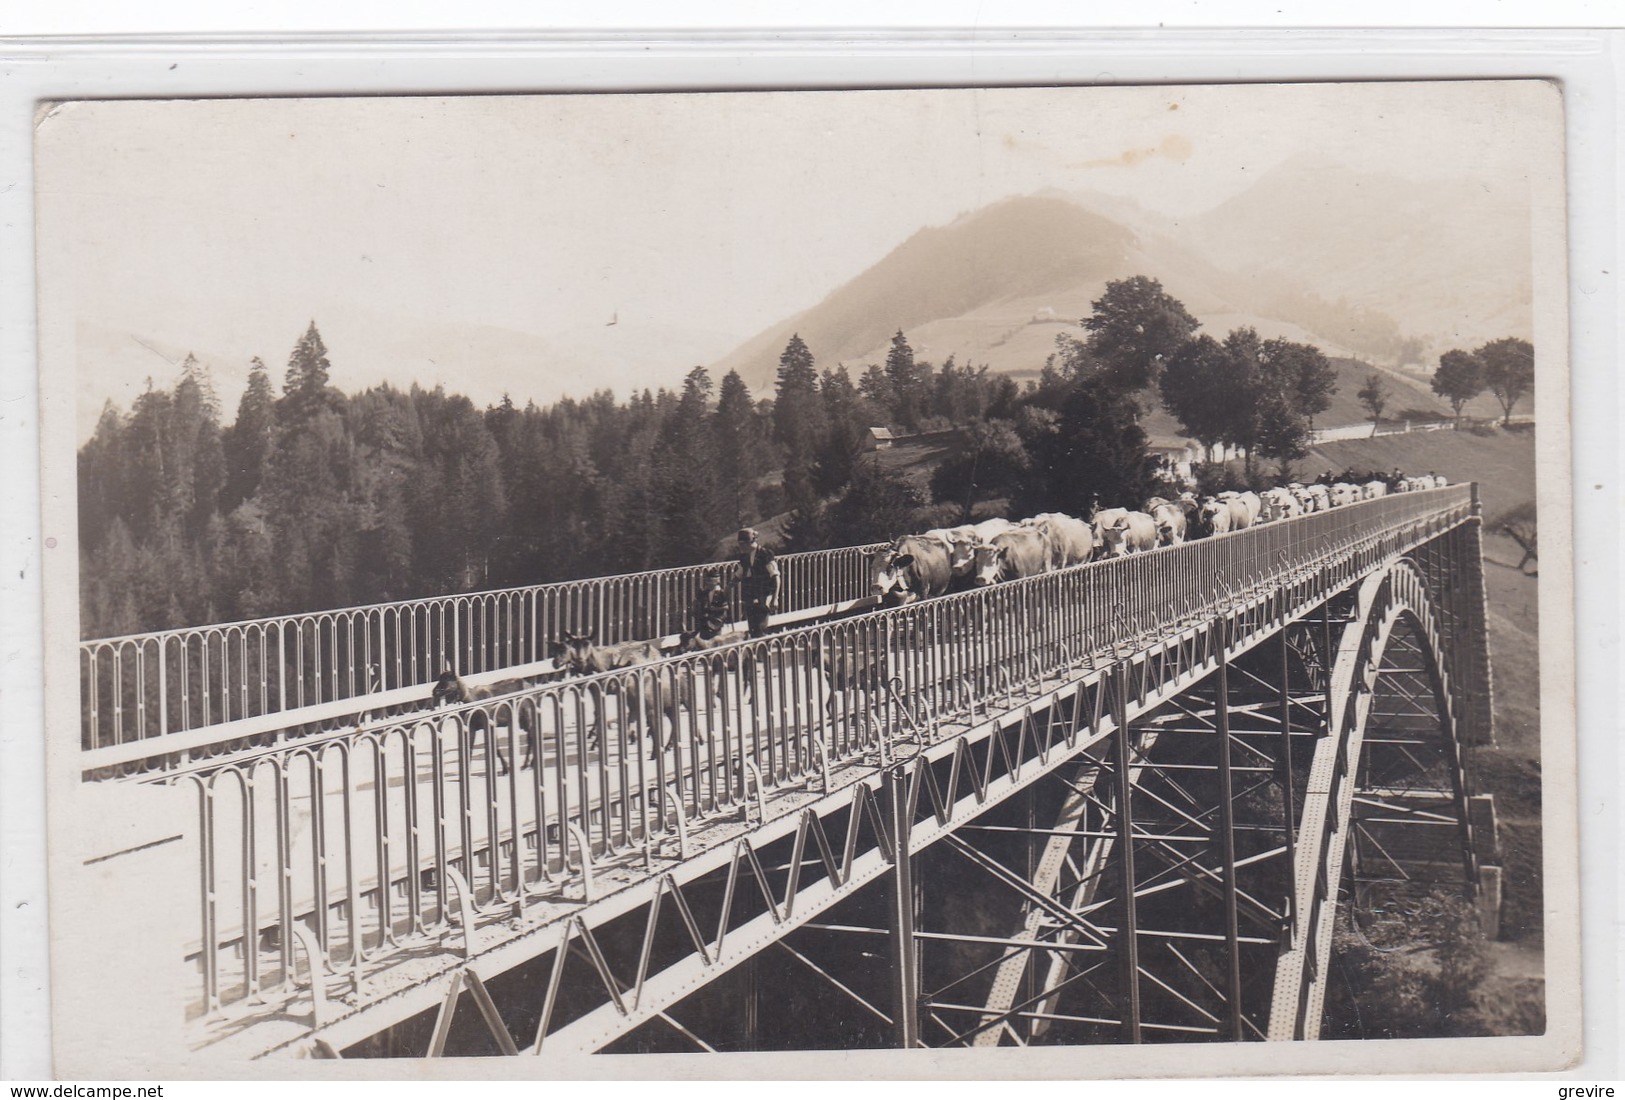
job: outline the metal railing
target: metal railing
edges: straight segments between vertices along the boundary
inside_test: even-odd
[[[81,748],[96,749],[428,684],[448,667],[465,676],[545,661],[548,643],[567,630],[593,629],[602,642],[646,639],[677,632],[707,577],[728,565],[716,563],[658,571],[324,611],[81,642]],[[868,592],[867,556],[875,547],[851,547],[781,557],[780,611],[790,612],[858,598]],[[731,594],[735,621],[744,617],[737,588]]]
[[[769,794],[788,787],[827,789],[832,766],[885,760],[900,739],[931,742],[945,717],[968,720],[1002,709],[1001,696],[1053,677],[1076,677],[1119,650],[1214,616],[1230,605],[1291,584],[1324,596],[1348,586],[1387,557],[1444,533],[1473,514],[1470,486],[1379,499],[1187,544],[664,659],[637,668],[535,687],[484,702],[431,711],[171,777],[199,800],[200,920],[190,954],[201,979],[200,1013],[294,987],[294,943],[303,941],[325,971],[360,975],[386,954],[454,927],[458,908],[509,915],[528,898],[589,886],[595,864],[685,835],[687,826],[724,815],[765,815]]]

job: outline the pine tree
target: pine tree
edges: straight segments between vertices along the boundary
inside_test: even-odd
[[[922,382],[920,367],[916,362],[913,350],[900,328],[893,336],[885,364],[885,374],[893,399],[893,406],[897,420],[907,432],[917,431],[925,412],[924,405],[925,388]]]
[[[100,545],[110,526],[121,515],[127,498],[125,483],[127,442],[124,437],[124,419],[112,402],[106,401],[94,432],[81,449],[78,458],[78,497],[79,539],[82,547],[92,547]]]
[[[182,377],[176,387],[173,406],[175,420],[174,429],[178,465],[183,468],[178,517],[195,545],[210,520],[217,512],[220,495],[225,483],[225,463],[219,421],[219,404],[207,369],[190,353],[183,364]]]
[[[266,365],[256,356],[252,360],[247,386],[239,402],[235,421],[223,440],[226,466],[226,481],[221,498],[221,510],[229,512],[254,495],[260,486],[273,445],[276,411],[276,400]]]
[[[743,527],[755,517],[753,490],[756,480],[766,465],[763,431],[748,389],[738,372],[730,370],[721,381],[717,408],[711,420],[724,513],[730,526]]]
[[[167,392],[154,388],[149,377],[146,390],[134,400],[124,436],[124,475],[125,499],[121,512],[136,545],[146,545],[176,512],[175,458],[172,438],[172,396]]]
[[[898,423],[896,396],[884,368],[877,364],[869,364],[865,368],[858,382],[859,391],[865,400],[871,404],[881,417],[881,422],[871,426],[885,426]]]
[[[657,463],[657,481],[662,521],[661,559],[672,564],[687,564],[709,560],[722,531],[725,502],[719,480],[715,440],[710,428],[711,411],[709,407],[712,384],[704,367],[694,367],[685,378],[683,392],[661,429]]]
[[[783,452],[786,499],[794,508],[811,495],[810,474],[814,451],[823,431],[823,419],[817,391],[818,378],[813,357],[798,334],[793,335],[780,358],[773,413],[774,435]]]
[[[286,419],[296,422],[306,420],[319,409],[328,405],[328,390],[331,365],[327,357],[327,349],[313,319],[290,355],[285,375],[284,394],[281,410]]]
[[[823,371],[820,390],[826,426],[815,451],[811,479],[814,492],[821,496],[833,495],[843,490],[851,480],[854,467],[862,453],[868,434],[860,409],[862,398],[844,367]]]

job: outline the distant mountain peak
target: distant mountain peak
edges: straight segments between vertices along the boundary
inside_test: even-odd
[[[778,355],[793,332],[799,332],[820,363],[846,362],[880,347],[900,328],[906,331],[942,319],[962,316],[993,305],[1095,281],[1124,264],[1137,238],[1133,231],[1058,194],[1012,196],[959,216],[946,224],[921,228],[871,268],[829,293],[819,304],[763,332],[713,366],[718,372],[736,368],[757,389],[772,383]]]

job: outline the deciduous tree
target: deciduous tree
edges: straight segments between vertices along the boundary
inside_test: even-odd
[[[1315,416],[1327,410],[1337,389],[1337,371],[1319,348],[1312,345],[1277,338],[1264,341],[1261,350],[1261,361],[1265,367],[1272,387],[1280,391],[1287,399],[1288,408],[1305,421],[1308,430],[1312,430]]]
[[[946,460],[933,472],[930,484],[932,498],[935,502],[953,504],[960,508],[961,522],[969,522],[977,502],[1008,496],[1018,488],[1030,465],[1028,454],[1013,424],[1006,420],[988,420],[974,425],[964,432],[964,447],[959,453]]]
[[[1379,374],[1371,373],[1367,377],[1363,386],[1357,393],[1357,397],[1368,412],[1373,422],[1372,436],[1375,436],[1380,424],[1382,414],[1386,407],[1389,396],[1389,389]]]
[[[1482,365],[1485,384],[1503,409],[1503,427],[1509,423],[1512,409],[1523,396],[1530,392],[1534,383],[1534,349],[1528,341],[1516,338],[1503,338],[1486,344],[1475,350],[1474,355]]]
[[[1450,403],[1453,411],[1455,429],[1459,431],[1462,406],[1483,391],[1485,383],[1483,365],[1475,355],[1455,348],[1440,355],[1439,366],[1431,381],[1431,389]]]
[[[829,545],[856,545],[894,538],[912,529],[916,513],[924,502],[919,491],[901,473],[885,468],[877,460],[871,459],[857,464],[849,485],[841,497],[827,508],[825,534]]]
[[[1017,420],[1033,470],[1012,502],[1020,515],[1053,510],[1080,516],[1088,515],[1093,507],[1145,499],[1156,466],[1147,449],[1147,436],[1138,423],[1139,408],[1133,397],[1098,375],[1081,382],[1056,417],[1042,414]]]
[[[1200,334],[1185,343],[1174,353],[1160,379],[1159,388],[1164,408],[1179,421],[1184,431],[1209,450],[1221,443],[1233,443],[1244,433],[1238,427],[1238,411],[1245,405],[1249,395],[1233,361],[1230,348],[1206,334]]]
[[[1089,335],[1085,344],[1090,354],[1099,360],[1107,377],[1125,392],[1134,392],[1156,383],[1164,364],[1199,327],[1199,322],[1154,279],[1139,275],[1108,283],[1102,297],[1092,302],[1092,313],[1081,322]]]

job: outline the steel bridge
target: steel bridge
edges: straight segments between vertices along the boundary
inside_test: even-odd
[[[1335,919],[1392,908],[1436,888],[1495,903],[1493,806],[1469,790],[1463,749],[1493,740],[1476,485],[1391,496],[1191,543],[882,611],[867,598],[866,547],[784,557],[786,608],[769,636],[588,678],[563,679],[544,656],[548,639],[592,625],[604,641],[671,635],[707,571],[702,567],[86,642],[81,646],[81,772],[87,787],[137,787],[187,809],[182,882],[160,884],[178,903],[168,970],[181,977],[187,1047],[224,1058],[539,1054],[834,1047],[1316,1039],[1321,1028]],[[430,710],[429,684],[444,665],[497,690],[481,702]]]

